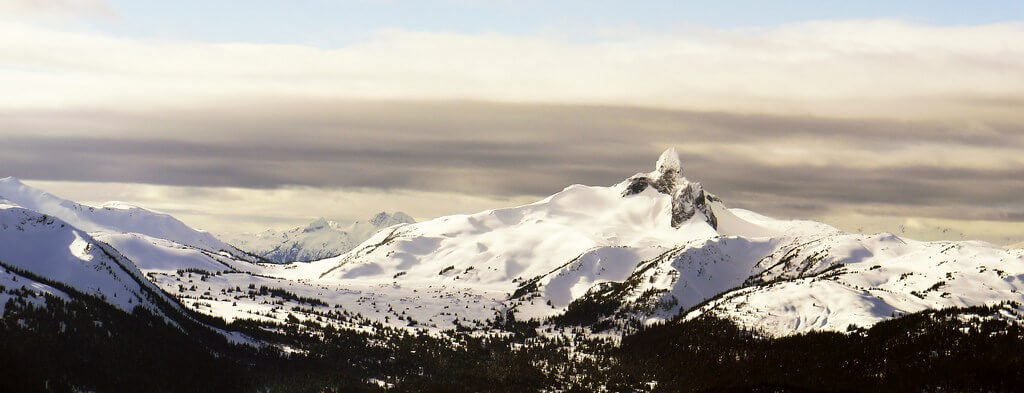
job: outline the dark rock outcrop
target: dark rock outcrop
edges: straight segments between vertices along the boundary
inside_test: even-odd
[[[688,181],[682,174],[681,167],[677,154],[674,149],[670,148],[663,153],[656,164],[656,171],[638,174],[628,179],[623,196],[635,195],[651,187],[660,193],[672,196],[672,216],[671,225],[676,228],[691,218],[698,212],[702,214],[708,224],[717,229],[717,219],[711,207],[711,203],[719,201],[717,197],[704,191],[700,183]]]

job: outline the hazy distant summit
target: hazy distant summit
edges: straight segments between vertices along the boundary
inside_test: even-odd
[[[319,218],[306,225],[283,231],[269,230],[260,233],[228,235],[229,242],[242,249],[277,263],[296,262],[306,262],[338,256],[352,249],[382,229],[402,224],[414,223],[415,219],[403,212],[380,212],[367,221],[357,221],[350,224],[344,224],[323,218]]]

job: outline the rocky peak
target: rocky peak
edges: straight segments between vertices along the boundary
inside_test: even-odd
[[[392,214],[385,212],[380,212],[373,217],[369,222],[373,225],[381,228],[404,223],[415,223],[414,219],[405,213],[401,212],[396,212]]]
[[[674,148],[669,148],[661,154],[656,164],[656,171],[665,174],[673,172],[677,174],[681,173],[681,164],[677,153]]]
[[[717,230],[717,220],[711,207],[711,202],[718,201],[717,197],[704,191],[700,183],[688,181],[682,174],[680,160],[674,148],[669,148],[661,154],[655,166],[655,171],[635,175],[627,180],[623,196],[627,196],[637,194],[650,187],[663,194],[672,196],[672,227],[678,227],[699,212],[703,215],[707,223]]]
[[[304,232],[312,232],[321,230],[329,226],[329,222],[324,218],[322,217],[315,220],[308,225],[304,228]]]

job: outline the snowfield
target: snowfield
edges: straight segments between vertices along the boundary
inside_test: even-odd
[[[414,223],[398,214],[347,228],[321,219],[304,228],[252,238],[242,248],[288,260],[300,260],[349,248],[339,255],[308,262],[259,263],[206,233],[190,229],[171,217],[133,207],[88,208],[30,188],[10,178],[1,181],[0,196],[9,200],[1,211],[4,225],[0,242],[0,261],[101,296],[124,307],[141,301],[136,288],[98,249],[98,244],[117,250],[153,283],[191,309],[218,317],[283,321],[289,318],[355,328],[378,322],[393,326],[433,329],[487,328],[498,316],[540,320],[543,329],[580,325],[611,331],[674,318],[714,314],[775,336],[818,330],[842,331],[925,309],[993,304],[1003,301],[1024,302],[1024,253],[981,242],[920,242],[886,234],[853,234],[813,221],[775,219],[746,210],[728,208],[723,201],[685,177],[674,150],[661,155],[653,170],[608,187],[574,185],[532,204]]]

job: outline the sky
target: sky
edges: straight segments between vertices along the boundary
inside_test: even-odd
[[[1017,1],[958,2],[794,1],[782,4],[748,1],[433,1],[369,0],[250,1],[0,0],[0,176],[13,176],[58,195],[88,203],[120,200],[171,213],[192,225],[219,233],[288,228],[322,216],[344,222],[368,218],[378,211],[404,211],[420,219],[532,202],[572,184],[609,185],[651,168],[660,151],[673,146],[681,155],[685,173],[731,205],[778,217],[822,220],[850,231],[895,233],[922,239],[979,239],[1003,245],[1024,241],[1024,17],[1024,3]]]

